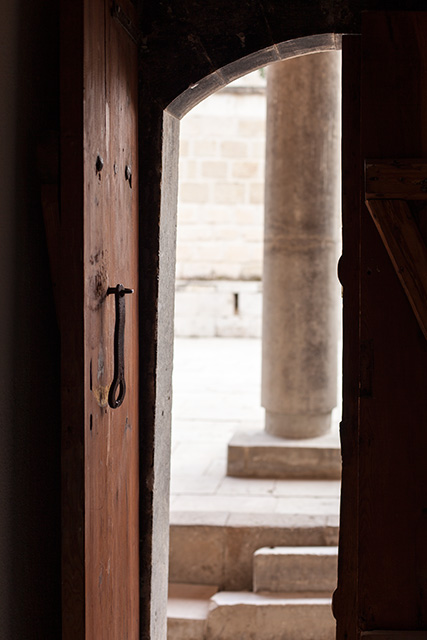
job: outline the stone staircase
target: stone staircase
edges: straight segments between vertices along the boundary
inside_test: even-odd
[[[168,640],[334,640],[335,625],[331,610],[331,596],[335,588],[339,518],[340,458],[337,420],[330,436],[323,442],[304,441],[304,445],[275,443],[263,433],[264,413],[259,404],[260,342],[255,340],[179,340],[175,342],[174,405],[172,436],[172,467],[170,522],[170,588],[168,610]],[[292,462],[292,472],[284,479],[282,473],[271,472],[278,466],[282,469]],[[259,471],[260,463],[269,470],[266,478]],[[308,458],[309,472],[300,473]]]
[[[335,636],[335,625],[331,610],[331,597],[336,580],[337,547],[265,547],[256,551],[253,557],[253,591],[219,591],[217,586],[179,583],[170,585],[168,608],[168,640],[230,640],[241,639],[274,640],[282,638],[289,640],[332,640]]]
[[[168,609],[168,640],[279,640],[333,640],[335,636],[335,625],[331,609],[331,597],[336,584],[338,527],[323,517],[298,516],[276,519],[266,515],[248,518],[245,525],[242,513],[239,525],[236,520],[219,525],[218,514],[198,514],[198,522],[194,522],[194,515],[187,514],[187,520],[193,519],[192,523],[186,521],[183,513],[171,523],[170,586]]]

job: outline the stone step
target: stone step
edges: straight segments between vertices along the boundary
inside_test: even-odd
[[[337,583],[337,573],[338,547],[333,546],[327,547],[303,547],[267,547],[259,549],[254,553],[253,578],[253,588],[255,592],[263,591],[278,592],[282,591],[301,592],[308,591],[333,593]]]
[[[309,479],[341,479],[341,451],[337,430],[333,429],[331,433],[317,438],[293,440],[276,437],[269,434],[264,431],[248,432],[239,432],[234,435],[228,445],[227,470],[227,476],[252,478]]]
[[[203,640],[206,632],[206,622],[210,603],[210,599],[217,591],[216,586],[206,585],[176,584],[169,583],[169,588],[167,614],[168,621],[167,626],[167,640]]]
[[[236,640],[237,638],[263,640],[335,640],[335,621],[332,614],[331,605],[331,598],[324,594],[312,594],[308,593],[294,594],[279,593],[275,594],[240,592],[219,592],[211,598],[207,621],[205,640]]]
[[[261,513],[256,514],[207,512],[177,512],[171,511],[169,576],[171,582],[178,583],[217,585],[221,590],[234,591],[252,590],[253,570],[253,556],[256,550],[263,547],[292,546],[333,546],[338,544],[338,516],[316,515],[312,516],[301,514],[296,515]]]

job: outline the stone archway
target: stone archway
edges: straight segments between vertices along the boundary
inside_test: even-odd
[[[227,599],[234,598],[234,635],[245,637],[237,603],[243,604],[244,592],[250,591],[246,620],[266,606],[265,596],[256,593],[263,589],[299,593],[303,568],[311,575],[305,591],[323,592],[325,618],[334,632],[329,598],[336,585],[336,545],[338,526],[338,482],[312,482],[332,471],[322,458],[334,458],[338,479],[341,465],[337,415],[327,451],[323,438],[295,439],[307,435],[296,430],[295,438],[272,436],[263,431],[263,415],[259,405],[259,389],[253,388],[251,375],[239,363],[252,364],[259,373],[260,363],[247,357],[253,346],[237,347],[235,340],[216,338],[215,359],[202,339],[186,339],[187,358],[183,359],[183,341],[175,340],[173,435],[170,546],[170,568],[171,598],[168,613],[168,633],[172,639],[186,621],[188,637],[193,637],[195,626],[213,628],[220,624]],[[283,264],[270,264],[270,274],[283,274],[264,284],[271,289],[266,321],[276,302],[300,313],[296,328],[276,314],[276,330],[285,346],[294,348],[291,378],[274,386],[278,398],[290,395],[290,385],[313,399],[313,383],[324,385],[330,377],[329,401],[336,406],[336,309],[340,296],[336,268],[338,257],[340,174],[340,52],[333,51],[301,56],[267,67],[270,102],[268,122],[270,166],[269,179],[277,184],[270,201],[269,249]],[[250,190],[260,178],[259,167],[253,184],[242,184],[234,170],[232,150],[247,161],[257,161],[257,150],[248,132],[264,130],[263,124],[247,108],[242,109],[244,120],[238,126],[230,99],[231,86],[204,101],[183,118],[180,167],[180,194],[178,212],[177,299],[178,335],[231,335],[224,330],[224,317],[215,322],[215,313],[226,315],[224,294],[218,297],[218,312],[209,299],[206,311],[190,299],[198,282],[201,299],[206,301],[206,288],[224,284],[227,291],[240,289],[237,275],[220,262],[223,251],[220,232],[213,231],[204,253],[205,223],[233,224],[233,208],[239,211],[238,221],[243,225]],[[289,545],[309,544],[303,534],[288,540],[289,506],[304,532],[308,514],[323,528],[322,517],[328,514],[336,527],[328,541],[312,538],[310,544],[321,548],[300,550],[293,580],[284,567],[295,550]],[[207,588],[212,589],[210,604],[220,603],[214,619],[192,618],[190,587],[206,599],[199,602],[201,616],[208,608]],[[246,379],[253,394],[253,414],[248,414],[238,395],[227,405],[224,378],[235,393]],[[243,477],[226,478],[222,459],[231,434],[226,428],[233,415],[235,435],[228,449],[234,453],[227,475]],[[215,194],[225,187],[226,176],[229,189],[241,187],[239,201],[224,204],[223,193],[216,205]],[[274,557],[261,582],[257,574],[251,575],[261,546],[265,565]],[[323,323],[318,321],[325,305],[332,318],[329,336],[325,340]],[[330,576],[330,583],[320,582],[313,561],[314,553],[325,562],[321,574]],[[193,319],[190,331],[183,327],[184,311],[183,294]],[[271,354],[281,368],[290,360],[276,347]],[[334,505],[312,498],[334,490]],[[239,545],[235,525],[239,516],[239,527],[246,532],[245,545]],[[205,279],[217,272],[230,281],[209,284]],[[321,349],[308,358],[303,351],[312,348],[318,338]],[[294,329],[306,331],[301,343],[295,345]],[[298,485],[302,497],[288,501]],[[305,275],[296,284],[292,280],[292,272]],[[325,402],[323,392],[317,389],[315,400]],[[283,599],[275,603],[285,611],[288,602]],[[329,338],[330,358],[322,351]],[[182,292],[186,278],[192,294]],[[274,577],[288,574],[286,585]],[[219,408],[211,402],[216,388]],[[325,154],[329,159],[329,168],[321,166]],[[303,634],[313,628],[307,618]],[[262,513],[262,521],[255,527],[255,517]],[[192,430],[181,428],[188,418]],[[210,170],[214,163],[217,169],[214,180]],[[240,361],[235,361],[235,348],[240,351]],[[201,381],[205,377],[209,381],[206,390]],[[235,232],[245,235],[245,225]],[[211,466],[205,465],[209,450]],[[324,141],[326,131],[331,149]],[[288,478],[305,478],[298,483]],[[236,256],[242,255],[236,242]],[[270,530],[275,520],[277,532]],[[190,233],[181,232],[188,224]],[[227,155],[222,154],[225,139]],[[299,407],[299,396],[292,401]],[[205,313],[207,320],[197,323]],[[214,239],[218,248],[212,253]],[[331,258],[324,261],[325,251]]]
[[[153,503],[149,506],[154,509],[153,528],[156,532],[155,540],[160,541],[162,565],[166,566],[167,532],[166,522],[168,505],[168,458],[170,450],[170,440],[167,434],[170,425],[172,356],[173,344],[173,298],[175,275],[176,210],[179,119],[201,100],[233,79],[269,63],[315,52],[336,50],[340,48],[341,38],[332,33],[296,39],[271,47],[232,63],[192,85],[177,97],[161,112],[162,130],[162,156],[159,168],[160,187],[158,204],[160,210],[159,233],[158,269],[157,338],[156,351],[150,353],[148,362],[152,363],[152,371],[156,376],[153,390],[155,394],[153,431],[147,435],[153,438],[153,444],[157,439],[157,447],[154,452],[154,474],[155,482]],[[164,594],[166,590],[166,579],[157,571],[152,576],[152,589]],[[162,434],[160,440],[156,434]]]

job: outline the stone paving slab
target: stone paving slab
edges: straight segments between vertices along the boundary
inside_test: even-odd
[[[237,430],[253,433],[262,432],[264,411],[260,405],[261,343],[260,339],[228,338],[175,338],[172,434],[171,489],[171,515],[172,523],[178,513],[201,513],[210,520],[215,512],[237,517],[239,522],[257,514],[268,517],[294,514],[324,516],[338,522],[340,481],[334,480],[269,480],[226,477],[227,445]],[[329,438],[337,443],[337,435],[335,431]]]

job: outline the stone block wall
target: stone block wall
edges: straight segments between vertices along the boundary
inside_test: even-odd
[[[261,330],[261,288],[263,249],[265,124],[265,80],[258,71],[239,80],[205,100],[191,111],[181,122],[178,215],[176,311],[175,331],[177,335],[259,337]]]
[[[223,280],[219,281],[199,280],[190,281],[178,280],[176,286],[175,317],[175,335],[189,337],[261,337],[262,289],[260,281]]]

